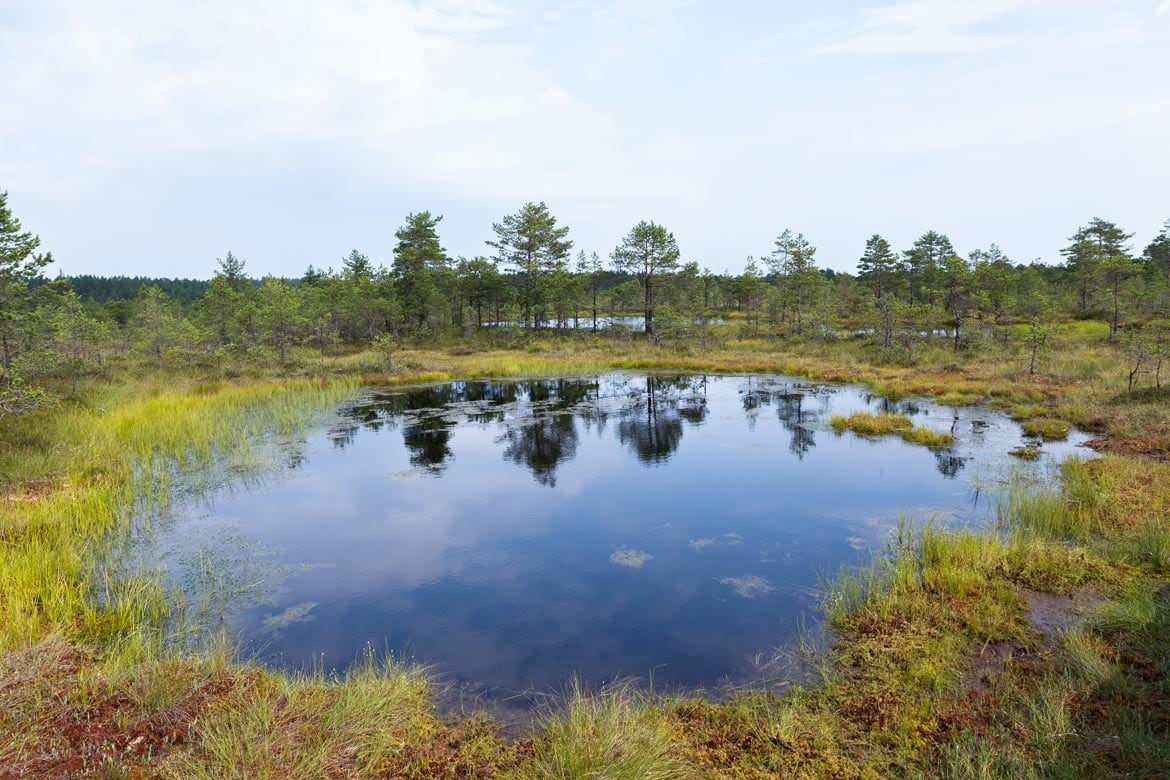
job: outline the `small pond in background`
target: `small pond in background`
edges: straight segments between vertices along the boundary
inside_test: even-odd
[[[803,619],[816,620],[819,578],[882,548],[901,515],[948,524],[985,522],[994,517],[994,492],[1010,478],[1050,479],[1053,463],[1075,452],[1084,435],[1044,445],[1040,462],[1022,463],[1007,454],[1026,440],[1018,426],[999,412],[980,407],[951,408],[916,399],[893,403],[853,386],[828,385],[778,376],[649,375],[623,372],[589,378],[461,382],[365,391],[296,441],[271,444],[280,461],[261,481],[211,491],[198,500],[179,501],[139,544],[139,565],[162,570],[194,606],[224,622],[249,654],[274,665],[343,669],[369,645],[434,665],[441,676],[491,696],[557,688],[573,673],[598,683],[620,676],[653,677],[655,686],[705,686],[751,677],[756,660],[793,641]],[[891,437],[872,439],[830,430],[830,415],[861,410],[905,412],[918,424],[955,434],[954,447],[935,451]]]

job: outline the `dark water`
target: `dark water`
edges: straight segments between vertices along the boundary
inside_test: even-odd
[[[615,373],[593,378],[503,382],[468,382],[368,392],[345,406],[326,424],[280,452],[284,463],[266,483],[222,493],[178,510],[153,537],[148,558],[186,589],[194,609],[222,618],[250,651],[275,664],[344,668],[368,643],[433,664],[450,679],[498,693],[560,686],[574,671],[598,683],[619,675],[653,677],[656,685],[707,686],[752,676],[755,660],[792,641],[803,615],[816,620],[818,577],[881,547],[900,514],[947,523],[979,522],[993,512],[987,497],[1012,469],[1043,479],[1046,464],[1021,464],[1005,454],[1024,440],[1018,427],[1000,414],[981,408],[952,409],[923,402],[890,403],[852,387],[819,385],[778,377],[669,377]],[[937,452],[892,438],[871,440],[830,431],[828,416],[862,409],[909,412],[918,424],[955,433],[956,447]],[[1074,441],[1043,447],[1054,458],[1071,452]]]

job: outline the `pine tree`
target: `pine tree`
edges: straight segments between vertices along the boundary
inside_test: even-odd
[[[394,233],[399,242],[395,245],[392,275],[403,317],[421,330],[438,308],[439,282],[439,273],[450,268],[451,260],[442,246],[437,231],[437,225],[443,220],[443,215],[432,215],[429,211],[407,214],[405,224]]]
[[[944,258],[955,255],[955,250],[950,240],[946,235],[930,230],[918,239],[911,248],[904,253],[906,270],[910,285],[910,298],[912,303],[926,302],[933,303],[940,265]]]
[[[633,274],[639,279],[644,291],[644,328],[647,335],[652,333],[656,277],[675,272],[678,268],[680,253],[674,236],[663,227],[653,222],[642,221],[635,225],[611,255],[617,271]]]
[[[11,372],[13,358],[20,351],[21,341],[19,334],[28,315],[29,297],[29,285],[52,260],[50,254],[35,254],[41,240],[30,232],[23,232],[21,224],[7,205],[8,192],[0,191],[0,369],[6,384],[11,386],[13,378]]]
[[[939,271],[943,300],[943,307],[950,317],[953,330],[953,351],[958,352],[962,343],[963,328],[971,307],[971,268],[964,259],[954,253],[943,258],[939,265]]]
[[[898,261],[888,241],[878,234],[874,234],[867,240],[865,251],[858,263],[858,279],[862,280],[871,285],[875,299],[880,300],[884,294],[891,292],[893,287],[893,279],[898,267]]]
[[[295,344],[299,337],[303,321],[300,303],[295,293],[286,280],[269,276],[262,281],[258,296],[259,304],[259,318],[266,341],[276,350],[281,364],[286,362],[288,349]]]
[[[735,281],[736,290],[741,306],[745,313],[752,335],[758,335],[760,311],[768,286],[754,257],[749,256],[745,264],[745,270]]]
[[[503,281],[495,263],[481,256],[470,260],[460,259],[456,271],[461,287],[461,294],[475,310],[477,326],[482,326],[484,321],[484,306],[493,303],[502,291]]]
[[[218,273],[224,277],[228,282],[233,290],[237,292],[242,292],[247,283],[247,278],[244,271],[246,264],[244,260],[235,257],[231,251],[228,251],[225,258],[216,260],[220,270]]]
[[[1080,228],[1069,239],[1071,244],[1061,251],[1066,258],[1065,266],[1077,287],[1080,310],[1084,312],[1088,310],[1096,288],[1102,284],[1114,292],[1114,301],[1116,305],[1119,286],[1117,275],[1126,265],[1119,260],[1110,262],[1109,258],[1130,258],[1129,240],[1133,234],[1126,234],[1117,224],[1095,217],[1089,224]],[[1117,314],[1115,305],[1114,318]]]
[[[1167,220],[1158,236],[1146,247],[1143,253],[1143,261],[1147,262],[1160,269],[1162,278],[1170,279],[1170,220]]]
[[[140,291],[134,307],[134,324],[139,342],[144,351],[153,357],[158,368],[163,368],[164,358],[171,346],[174,329],[178,319],[173,302],[155,286],[144,286]]]
[[[598,296],[601,274],[603,270],[602,262],[596,252],[591,253],[587,259],[583,249],[578,256],[577,272],[587,278],[590,295],[592,326],[594,332],[598,331]]]
[[[544,303],[541,290],[541,278],[543,274],[564,268],[573,243],[567,239],[568,227],[559,227],[545,204],[528,202],[515,214],[506,216],[492,227],[497,239],[486,243],[497,250],[499,262],[516,268],[524,277],[525,292],[522,301],[525,325],[540,326],[544,316]]]
[[[824,278],[817,269],[814,260],[816,249],[802,234],[792,235],[791,230],[786,230],[777,238],[769,265],[780,275],[782,296],[784,308],[792,312],[792,334],[799,335],[803,334],[804,314],[810,305],[815,305],[815,298],[819,290],[823,286]]]

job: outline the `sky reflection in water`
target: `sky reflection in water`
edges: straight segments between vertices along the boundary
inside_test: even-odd
[[[499,693],[560,686],[573,671],[593,681],[653,674],[656,685],[709,686],[750,673],[752,659],[792,640],[801,615],[815,615],[818,575],[861,560],[868,548],[880,548],[901,513],[948,522],[978,521],[992,511],[972,485],[1004,477],[1009,467],[1043,474],[1044,464],[1020,465],[1005,454],[1024,440],[1017,425],[990,409],[941,407],[920,401],[891,403],[853,387],[827,386],[781,377],[650,376],[613,372],[596,378],[498,382],[468,382],[367,392],[287,454],[283,476],[255,489],[224,493],[180,510],[153,539],[153,562],[189,588],[207,587],[208,561],[215,561],[217,591],[231,593],[226,620],[251,652],[272,663],[343,668],[369,643],[434,663],[448,678]],[[829,415],[865,409],[908,412],[918,424],[955,433],[956,447],[937,452],[893,438],[872,440],[830,431]],[[1071,452],[1076,439],[1043,450],[1055,458]]]

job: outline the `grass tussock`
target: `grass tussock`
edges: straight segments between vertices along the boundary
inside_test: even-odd
[[[193,728],[192,750],[177,752],[163,765],[165,775],[177,778],[202,778],[429,777],[463,776],[468,770],[502,772],[515,762],[516,747],[501,740],[493,723],[468,721],[455,728],[436,717],[431,701],[435,691],[424,669],[368,654],[338,680],[322,674],[289,677],[264,672],[219,700]]]
[[[675,735],[665,712],[657,702],[629,684],[616,683],[598,691],[590,691],[575,679],[554,712],[545,718],[531,759],[518,776],[535,780],[547,778],[605,778],[609,780],[680,780],[693,776],[691,768],[677,756]]]
[[[1071,429],[1069,423],[1063,420],[1042,418],[1026,420],[1021,425],[1023,432],[1027,435],[1040,438],[1045,441],[1058,441],[1067,439]]]
[[[849,430],[859,434],[876,436],[902,432],[913,428],[913,422],[904,415],[891,413],[875,414],[860,412],[847,416],[833,415],[830,420],[830,425],[838,432]]]
[[[839,433],[848,430],[863,436],[879,436],[897,434],[906,442],[934,448],[948,447],[954,444],[954,437],[948,433],[940,433],[925,427],[915,427],[910,419],[904,415],[891,413],[876,414],[860,412],[847,416],[833,415],[830,420],[831,427]]]

